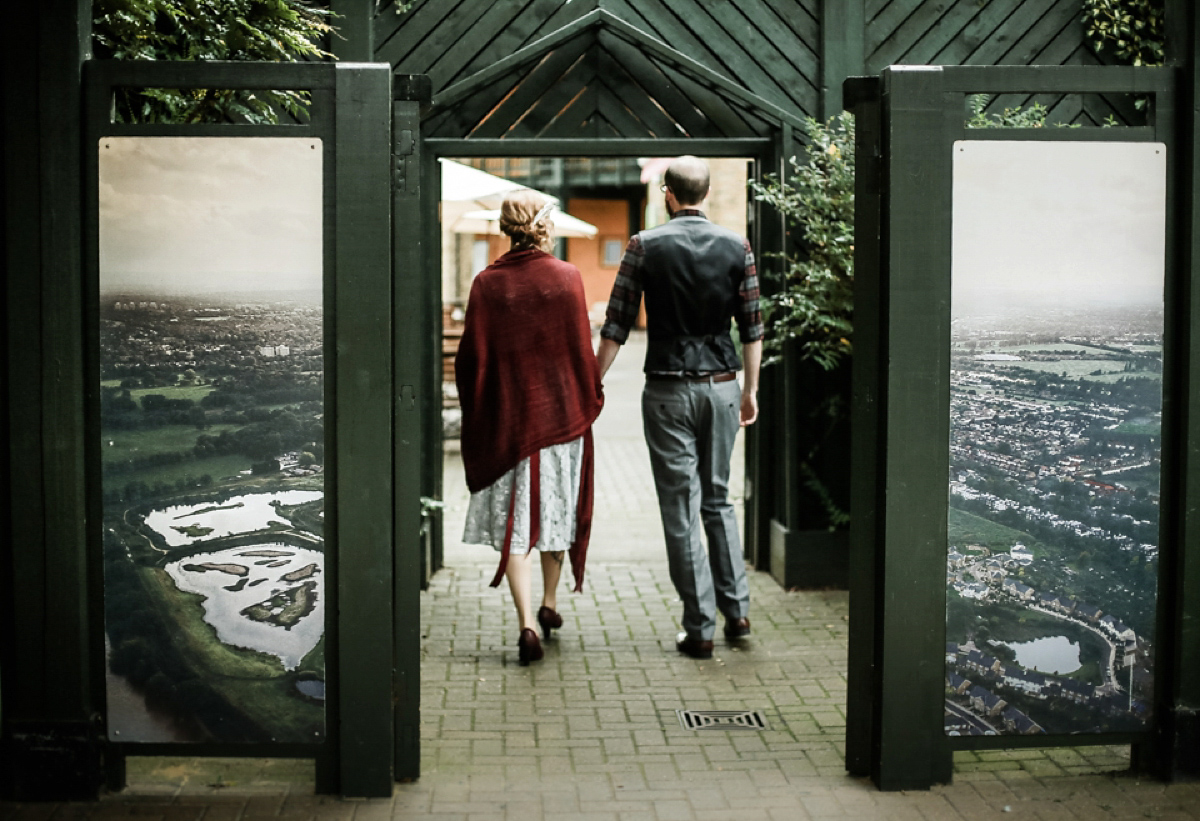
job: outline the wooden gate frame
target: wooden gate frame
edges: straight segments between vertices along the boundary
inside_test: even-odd
[[[55,362],[66,408],[54,443],[64,465],[73,466],[78,505],[63,507],[56,519],[79,536],[46,541],[43,554],[14,550],[13,564],[21,569],[45,561],[43,584],[55,590],[61,575],[64,603],[74,600],[79,619],[58,620],[53,628],[6,653],[4,748],[13,766],[4,771],[4,794],[25,798],[94,797],[103,777],[111,790],[125,786],[125,755],[247,755],[315,758],[318,791],[353,796],[386,796],[392,789],[392,469],[392,382],[392,374],[390,124],[392,72],[386,64],[271,64],[93,61],[82,63],[81,103],[72,137],[78,174],[50,203],[67,224],[78,219],[79,237],[63,236],[79,263],[63,266],[53,299],[41,301],[40,314],[59,331],[46,341],[46,355]],[[105,662],[98,435],[98,145],[103,137],[310,137],[322,140],[327,441],[326,498],[331,501],[326,534],[326,614],[327,670],[326,737],[316,744],[145,744],[108,741],[104,734]],[[309,122],[277,126],[112,123],[112,90],[121,87],[299,89],[313,94]],[[46,658],[79,689],[57,694],[55,703],[39,703],[40,676],[14,672],[43,666]],[[37,612],[41,585],[15,584],[13,606]],[[33,485],[16,492],[35,510],[43,488]],[[72,724],[49,720],[54,713],[84,714],[89,720]],[[35,407],[39,397],[11,396],[15,409]],[[40,283],[23,269],[21,289],[37,289]]]
[[[1197,252],[1194,78],[1175,68],[1065,67],[913,67],[890,67],[878,78],[847,81],[846,98],[858,121],[856,344],[854,379],[854,485],[851,536],[851,601],[846,764],[852,775],[869,775],[882,790],[921,789],[951,780],[953,750],[1089,744],[1132,744],[1135,769],[1165,778],[1197,773],[1196,671],[1200,663],[1195,616],[1198,610],[1200,423],[1200,365],[1194,352],[1200,342],[1200,310],[1192,270]],[[1163,479],[1154,725],[1145,731],[1072,736],[947,737],[943,725],[949,436],[950,267],[952,145],[961,140],[1152,141],[1167,143],[1167,232],[1163,417]],[[972,93],[1138,93],[1154,98],[1152,124],[1145,127],[965,130],[965,96]]]

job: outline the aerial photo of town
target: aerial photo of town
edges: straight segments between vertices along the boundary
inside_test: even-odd
[[[946,730],[955,734],[1066,733],[1138,729],[1148,718],[1153,680],[1153,644],[1156,595],[1161,404],[1161,311],[1109,309],[1037,320],[1008,317],[1006,322],[960,321],[955,327],[951,377],[951,456],[948,577]]]
[[[1148,728],[1154,689],[1162,411],[1165,148],[1157,143],[957,142],[955,152],[947,584],[945,732],[952,735],[1036,735],[1136,731]],[[1101,161],[1112,173],[1096,176],[1090,166]]]
[[[99,426],[107,668],[107,733],[113,741],[148,743],[315,743],[325,737],[325,482],[321,152],[317,141],[291,138],[106,138],[100,142]]]

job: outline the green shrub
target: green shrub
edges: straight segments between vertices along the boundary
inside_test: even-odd
[[[1161,65],[1164,61],[1165,15],[1165,0],[1084,0],[1084,22],[1087,38],[1098,55],[1109,51],[1121,62],[1135,66]]]
[[[808,138],[804,161],[790,158],[792,174],[782,182],[776,174],[750,183],[754,197],[775,207],[803,235],[804,253],[787,256],[778,289],[764,298],[765,342],[765,363],[778,361],[787,342],[792,341],[801,358],[811,360],[830,371],[852,352],[855,133],[853,116],[845,112],[825,123],[807,117],[804,130]]]

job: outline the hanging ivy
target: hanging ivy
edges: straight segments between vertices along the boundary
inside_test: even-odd
[[[1151,66],[1164,64],[1165,0],[1083,0],[1085,29],[1088,40],[1097,54],[1109,53],[1121,62],[1135,66]]]
[[[320,45],[333,31],[331,10],[303,0],[95,0],[93,7],[93,33],[97,58],[130,60],[263,61],[280,62],[334,57]],[[241,91],[225,89],[147,89],[119,89],[113,104],[118,122],[149,123],[243,122],[258,124],[276,124],[282,111],[296,119],[307,117],[308,93],[294,90]]]

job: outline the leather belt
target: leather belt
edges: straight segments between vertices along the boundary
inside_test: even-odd
[[[733,380],[737,377],[735,372],[724,372],[706,376],[691,376],[680,374],[664,374],[652,373],[646,374],[647,381],[703,382],[721,383]]]

